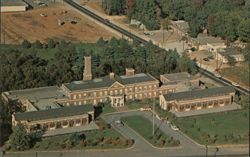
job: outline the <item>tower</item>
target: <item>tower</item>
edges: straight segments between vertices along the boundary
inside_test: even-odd
[[[92,76],[91,63],[91,56],[84,56],[84,69],[83,76],[83,80],[92,80]]]

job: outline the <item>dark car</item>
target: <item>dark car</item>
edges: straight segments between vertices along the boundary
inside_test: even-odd
[[[209,59],[207,58],[203,58],[204,61],[209,61]]]

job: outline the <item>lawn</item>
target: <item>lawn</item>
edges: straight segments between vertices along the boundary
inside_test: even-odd
[[[174,122],[183,132],[196,141],[201,144],[217,145],[220,144],[241,144],[248,143],[249,138],[248,134],[249,128],[249,113],[247,109],[243,110],[218,113],[217,113],[199,116],[180,118],[175,119]]]
[[[224,68],[219,71],[223,77],[224,76],[225,76],[231,79],[235,82],[242,84],[244,84],[246,86],[250,86],[249,77],[249,62],[247,62],[241,66],[233,66],[228,68]]]
[[[135,100],[131,101],[131,100],[126,101],[126,105],[129,109],[133,110],[131,109],[138,109],[146,107],[148,107],[152,106],[153,102],[153,100],[147,99],[143,100]]]
[[[37,141],[32,149],[33,150],[54,150],[73,149],[90,149],[121,148],[125,148],[129,147],[133,145],[134,141],[130,139],[126,139],[119,133],[113,129],[110,125],[105,123],[101,118],[97,123],[98,126],[99,124],[100,129],[98,130],[94,130],[68,134],[49,137],[43,138],[39,141]]]
[[[150,143],[154,145],[154,146],[161,147],[177,146],[179,145],[179,141],[174,139],[168,135],[167,135],[159,129],[158,130],[156,125],[155,128],[155,135],[153,136],[152,134],[153,126],[151,122],[152,121],[150,121],[144,117],[134,115],[136,116],[130,116],[121,118],[122,121],[134,130]]]
[[[116,112],[115,108],[114,108],[109,104],[105,104],[102,108],[102,114],[104,114]]]

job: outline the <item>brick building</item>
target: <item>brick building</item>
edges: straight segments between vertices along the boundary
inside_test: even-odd
[[[187,112],[193,110],[205,110],[210,108],[221,107],[232,104],[234,100],[235,92],[236,91],[232,88],[234,87],[227,86],[225,87],[219,87],[207,89],[191,91],[182,92],[174,93],[169,93],[164,95],[160,95],[160,105],[162,109],[167,110],[171,110],[175,112]]]

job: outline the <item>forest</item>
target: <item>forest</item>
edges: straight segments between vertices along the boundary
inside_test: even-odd
[[[123,14],[127,15],[131,19],[136,19],[140,21],[145,25],[147,29],[151,30],[155,30],[161,28],[165,21],[172,20],[184,20],[188,22],[190,27],[189,33],[191,37],[195,37],[205,29],[207,29],[209,34],[213,36],[219,36],[228,41],[234,41],[239,39],[245,42],[250,42],[250,0],[103,0],[102,6],[108,15],[116,15]]]
[[[57,85],[75,80],[79,80],[82,79],[83,64],[83,55],[92,55],[92,69],[94,77],[100,77],[106,75],[110,72],[114,72],[119,75],[124,74],[126,68],[134,67],[137,73],[141,72],[150,73],[158,78],[160,74],[184,71],[194,74],[197,70],[194,62],[190,60],[188,54],[185,54],[181,56],[174,50],[167,51],[159,48],[151,43],[144,45],[142,45],[136,42],[129,42],[124,39],[119,39],[113,38],[107,42],[101,38],[95,43],[72,43],[63,41],[57,42],[50,39],[47,43],[41,43],[38,41],[31,43],[26,40],[20,45],[0,45],[1,50],[0,55],[0,92],[17,89],[21,89],[53,85]]]

